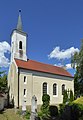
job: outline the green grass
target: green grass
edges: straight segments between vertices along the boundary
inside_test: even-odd
[[[83,97],[79,97],[81,98],[78,98],[73,102],[79,104],[83,104]]]
[[[0,114],[0,120],[25,120],[25,119],[21,117],[17,114],[15,113],[14,109],[8,109],[6,110],[1,113]]]

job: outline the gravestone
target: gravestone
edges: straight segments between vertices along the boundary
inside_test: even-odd
[[[30,120],[35,120],[37,116],[37,99],[35,95],[32,97],[31,104],[31,115]]]
[[[22,107],[22,115],[25,115],[26,113],[26,101],[23,100]]]

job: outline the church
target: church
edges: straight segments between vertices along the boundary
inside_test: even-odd
[[[27,56],[26,50],[27,48],[26,44],[28,35],[24,32],[22,28],[21,11],[19,11],[18,21],[16,29],[13,30],[11,36],[11,60],[8,75],[8,81],[9,93],[10,103],[13,99],[14,103],[15,108],[16,107],[18,107],[22,106],[23,102],[25,102],[26,106],[30,106],[32,97],[33,96],[35,95],[37,99],[37,105],[42,105],[42,98],[43,94],[49,94],[50,98],[50,104],[53,105],[59,104],[63,102],[63,93],[65,89],[68,90],[72,90],[74,94],[74,79],[71,74],[67,72],[64,68],[51,65],[47,64],[32,60],[30,60]]]

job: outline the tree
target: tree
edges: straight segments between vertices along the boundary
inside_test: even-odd
[[[76,52],[72,57],[71,62],[72,67],[75,68],[75,66],[77,66],[76,69],[76,73],[74,77],[74,82],[75,90],[75,94],[76,96],[81,95],[83,95],[83,41],[82,39],[82,43],[79,53]]]
[[[74,99],[73,93],[71,89],[70,92],[70,98],[69,100],[71,103]]]
[[[4,71],[2,72],[0,72],[0,92],[4,92],[2,93],[7,92],[7,76]]]
[[[42,104],[41,108],[42,116],[43,117],[45,118],[49,116],[49,109],[50,97],[48,94],[44,94],[42,97],[43,106]]]

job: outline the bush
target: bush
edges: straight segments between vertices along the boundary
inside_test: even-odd
[[[65,90],[63,96],[63,103],[66,103],[68,101],[68,97],[67,90]]]
[[[76,117],[80,119],[81,120],[81,118],[83,118],[83,104],[78,104],[74,103],[70,106],[72,106],[72,112],[74,119]],[[82,119],[82,120],[83,120],[83,119]]]
[[[71,106],[66,105],[61,115],[61,120],[71,120]]]
[[[48,94],[44,94],[42,97],[43,105],[41,106],[41,110],[38,114],[38,116],[44,119],[47,119],[49,115],[49,109],[50,97]]]
[[[58,105],[60,106],[60,112],[61,120],[83,120],[83,105],[81,104],[69,103],[68,105],[62,104]]]
[[[71,89],[70,91],[70,101],[71,103],[74,99],[73,93]]]
[[[59,110],[60,114],[62,114],[64,110],[65,106],[65,104],[59,104]]]
[[[17,112],[17,114],[22,115],[24,115],[22,116],[28,120],[30,120],[30,111],[29,110],[25,110],[27,111],[23,114],[22,108],[21,110],[20,108]]]
[[[30,111],[27,110],[25,116],[26,119],[29,120],[30,120]]]
[[[49,108],[50,116],[52,117],[56,117],[58,114],[58,110],[57,106],[50,106]]]
[[[48,94],[44,94],[42,97],[43,105],[45,105],[45,107],[48,107],[49,105],[50,100],[50,96]]]

